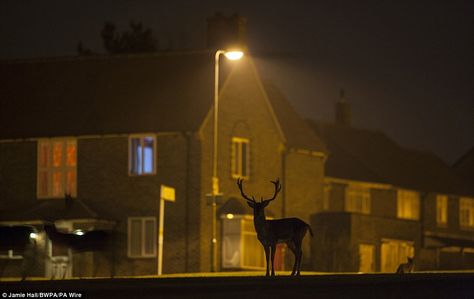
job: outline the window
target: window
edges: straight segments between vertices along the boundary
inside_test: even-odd
[[[233,178],[249,178],[249,140],[244,138],[234,137],[233,136],[232,141],[231,170]]]
[[[128,220],[128,257],[156,257],[156,217],[129,217]]]
[[[385,272],[394,273],[397,269],[400,264],[407,262],[407,257],[414,257],[414,243],[409,241],[391,240],[382,240],[381,249],[381,272]]]
[[[374,245],[368,244],[359,244],[359,272],[365,272],[363,273],[373,272],[375,271],[374,258],[375,249]]]
[[[436,198],[436,222],[438,226],[446,226],[447,224],[448,210],[448,197],[445,195],[437,195]]]
[[[266,268],[265,254],[262,246],[258,239],[254,227],[252,215],[240,215],[228,214],[226,215],[221,215],[222,223],[222,269],[237,269],[260,270]],[[279,271],[284,269],[284,260],[286,248],[284,244],[278,244],[276,248],[274,262],[275,270]]]
[[[460,211],[459,209],[460,217],[459,215],[460,222],[460,226],[463,228],[469,228],[473,229],[474,227],[474,200],[473,198],[461,197],[459,201]]]
[[[263,248],[261,244],[257,238],[256,232],[254,228],[253,219],[247,219],[243,218],[241,223],[242,235],[242,266],[248,268],[262,269],[266,266],[265,256]]]
[[[405,219],[418,220],[419,218],[419,214],[420,202],[419,195],[417,192],[406,190],[398,190],[397,197],[397,217]]]
[[[153,136],[131,136],[129,140],[129,174],[134,175],[148,175],[156,173],[156,138]]]
[[[349,212],[356,212],[360,213],[369,214],[370,212],[370,188],[367,187],[360,184],[351,183],[346,186],[345,191],[345,210]]]
[[[75,139],[50,139],[48,140],[42,140],[38,141],[37,160],[37,194],[38,198],[55,198],[64,197],[67,193],[73,197],[77,195],[77,144]]]

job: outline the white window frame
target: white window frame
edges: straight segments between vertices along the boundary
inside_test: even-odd
[[[397,189],[397,218],[409,220],[420,220],[420,196],[418,192],[410,190],[402,189]]]
[[[231,175],[233,179],[240,178],[249,179],[250,175],[250,140],[246,138],[236,137],[232,137],[231,144]],[[246,145],[246,161],[242,161],[242,145],[244,142]],[[242,172],[242,166],[244,162],[247,174],[243,175]],[[236,143],[239,149],[236,153]]]
[[[145,176],[156,175],[157,155],[157,140],[156,135],[152,134],[135,134],[129,136],[128,149],[128,172],[129,176]],[[132,164],[133,166],[132,157],[132,139],[140,139],[140,142],[142,150],[142,157],[144,157],[144,138],[153,138],[153,171],[148,173],[144,173],[144,160],[143,158],[140,166],[141,168],[141,173],[136,173],[132,172]]]
[[[460,197],[459,200],[459,224],[462,230],[463,229],[474,230],[474,198],[466,197]]]
[[[371,189],[367,186],[361,183],[348,183],[345,188],[345,211],[366,214],[370,214],[371,208],[371,196],[370,192]]]
[[[36,187],[37,198],[41,199],[48,198],[64,198],[66,193],[73,197],[77,197],[77,166],[78,162],[77,157],[78,147],[76,138],[51,138],[49,139],[38,139],[37,144],[37,182]],[[62,143],[62,155],[61,164],[58,168],[52,165],[53,157],[53,144],[58,142]],[[53,195],[53,181],[52,174],[59,171],[62,175],[61,187],[63,192],[60,194]],[[67,159],[67,146],[69,143],[73,143],[75,147],[75,166],[70,166],[66,165]],[[44,143],[48,145],[47,162],[47,167],[42,166],[40,162],[41,156],[41,147]],[[47,194],[40,194],[41,182],[40,173],[45,172],[47,173]],[[67,173],[72,170],[73,171],[75,180],[73,190],[67,190]]]
[[[128,217],[127,232],[127,256],[130,258],[153,258],[157,256],[157,224],[156,226],[157,221],[156,217]],[[141,230],[142,234],[141,243],[141,253],[138,255],[132,255],[132,229],[131,222],[138,220],[141,222]],[[154,233],[152,234],[153,240],[153,253],[145,253],[145,242],[146,238],[145,233],[145,225],[147,221],[153,221]]]
[[[446,195],[437,194],[436,197],[436,221],[437,225],[442,227],[446,227],[448,223],[448,196]]]

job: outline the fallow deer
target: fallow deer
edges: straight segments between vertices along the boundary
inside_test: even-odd
[[[115,267],[115,255],[115,250],[113,242],[114,236],[115,235],[113,231],[97,230],[86,231],[80,234],[63,232],[59,231],[53,223],[46,223],[44,226],[44,230],[51,241],[57,245],[66,247],[77,253],[86,252],[96,252],[101,254],[109,260],[111,277],[114,277]],[[96,264],[95,268],[94,277],[98,268]]]
[[[2,226],[0,228],[0,251],[12,251],[23,257],[21,274],[24,281],[29,271],[35,263],[37,255],[37,250],[36,241],[34,237],[36,230],[33,226],[24,225]],[[4,268],[8,260],[6,260],[0,272],[0,276],[2,276]]]
[[[258,203],[252,195],[252,199],[243,192],[243,179],[239,178],[237,184],[240,190],[242,196],[253,210],[254,218],[254,226],[257,236],[265,251],[266,261],[266,276],[269,276],[270,259],[271,257],[271,275],[275,276],[274,267],[274,261],[276,246],[279,243],[286,243],[289,249],[293,252],[295,259],[291,275],[300,275],[301,262],[302,258],[302,241],[308,229],[312,237],[313,234],[310,226],[299,218],[287,218],[272,220],[266,220],[264,210],[267,205],[276,198],[282,187],[278,178],[274,181],[271,181],[275,189],[271,199],[262,199]]]

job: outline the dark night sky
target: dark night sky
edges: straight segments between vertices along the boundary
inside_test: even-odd
[[[103,52],[100,36],[100,31],[105,21],[115,22],[120,30],[126,30],[130,20],[141,21],[146,26],[152,28],[162,48],[205,48],[206,18],[219,11],[227,15],[237,12],[247,18],[249,46],[264,76],[271,77],[283,90],[298,111],[306,117],[328,121],[333,119],[333,106],[338,97],[338,91],[342,86],[346,91],[346,97],[352,106],[354,126],[384,131],[402,146],[432,151],[449,163],[453,162],[474,145],[474,27],[473,22],[474,0],[430,1],[426,0],[412,1],[247,1],[192,1],[188,0],[156,1],[134,0],[71,1],[57,0],[27,1],[1,0],[0,5],[0,59],[61,56],[76,55],[76,45],[79,40],[94,51]]]

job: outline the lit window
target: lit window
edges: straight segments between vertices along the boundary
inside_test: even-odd
[[[156,217],[129,217],[128,220],[128,257],[156,257]]]
[[[233,215],[233,217],[227,217],[227,215],[222,215],[221,218],[223,222],[222,259],[222,265],[223,269],[239,269],[260,270],[266,268],[265,254],[262,246],[258,239],[254,228],[253,217],[249,215]],[[284,266],[285,244],[277,244],[274,262],[275,270],[283,270]]]
[[[460,226],[463,228],[470,228],[470,229],[474,228],[474,200],[473,198],[461,197],[459,201],[460,210],[459,211],[460,215],[459,220],[460,218]]]
[[[414,257],[414,243],[409,241],[393,240],[382,240],[381,249],[381,272],[386,272],[393,273],[397,270],[398,266],[402,263],[406,263],[408,257]]]
[[[66,193],[72,196],[77,196],[77,180],[76,176],[77,170],[77,143],[75,139],[51,139],[47,140],[41,140],[38,142],[37,171],[37,194],[38,198],[55,198],[64,197]]]
[[[417,192],[406,190],[398,190],[397,195],[397,217],[399,218],[415,220],[419,220],[419,214],[420,202],[419,195]]]
[[[263,248],[261,244],[257,238],[257,235],[255,231],[254,226],[253,220],[243,218],[241,223],[242,235],[242,258],[242,266],[246,268],[250,268],[263,269],[265,266],[265,256]]]
[[[231,170],[233,178],[249,178],[249,140],[244,138],[232,137],[232,147]]]
[[[436,212],[437,210],[436,217],[436,221],[439,226],[444,226],[447,224],[448,210],[448,197],[445,195],[437,195],[436,198]]]
[[[351,183],[346,186],[345,193],[346,191],[345,198],[345,210],[349,212],[354,212],[368,214],[370,213],[370,188],[367,187],[360,184],[355,183]]]
[[[156,165],[156,140],[154,136],[132,136],[129,141],[130,149],[129,154],[130,152],[129,173],[132,175],[147,175],[156,173],[155,169]]]
[[[359,244],[359,272],[369,273],[370,272],[374,272],[375,270],[374,257],[375,249],[374,245],[368,244]]]

